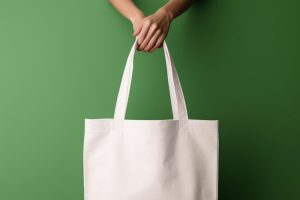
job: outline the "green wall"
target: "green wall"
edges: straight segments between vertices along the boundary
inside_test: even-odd
[[[131,24],[119,15],[106,0],[0,0],[0,200],[83,200],[82,154],[84,122],[84,118],[105,118],[112,117],[123,68],[133,41]],[[300,131],[299,125],[300,115],[300,22],[300,1],[260,0],[245,1],[239,0],[203,0],[197,2],[191,9],[173,22],[167,40],[180,76],[186,99],[190,118],[201,119],[220,119],[220,158],[219,195],[221,200],[288,200],[299,199],[300,167],[299,155]],[[131,119],[164,119],[172,117],[164,62],[163,51],[160,49],[151,54],[140,52],[136,54],[134,77],[127,115]],[[141,1],[136,2],[148,15],[166,2],[161,0]]]

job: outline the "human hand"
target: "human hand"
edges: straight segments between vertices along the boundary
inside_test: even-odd
[[[168,33],[169,27],[172,20],[172,16],[165,10],[164,9],[160,9],[153,14],[147,17],[135,19],[133,23],[134,31],[133,35],[138,37],[138,45],[137,49],[143,51],[148,52],[152,52],[156,49],[160,47],[162,47],[163,42]]]
[[[142,28],[143,24],[143,21],[145,17],[144,14],[138,14],[140,15],[136,15],[136,16],[131,18],[130,20],[132,24],[134,32],[133,31],[133,36],[137,36],[140,32]]]
[[[190,7],[195,0],[170,0],[163,6],[157,11],[153,14],[147,17],[145,17],[142,11],[136,6],[132,0],[109,0],[110,3],[124,16],[132,22],[134,31],[133,35],[138,37],[138,45],[137,49],[142,51],[151,52],[158,48],[158,47],[162,47],[163,42],[168,33],[169,28],[171,21],[180,15]]]

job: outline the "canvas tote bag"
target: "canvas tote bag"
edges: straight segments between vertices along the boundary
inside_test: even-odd
[[[141,120],[125,119],[125,117],[133,70],[133,60],[136,49],[137,39],[130,51],[124,71],[118,95],[113,119],[85,119],[84,147],[84,200],[217,200],[218,180],[218,120],[203,120],[189,119],[182,90],[175,67],[165,41],[163,47],[166,61],[168,81],[172,107],[173,119],[155,120]]]

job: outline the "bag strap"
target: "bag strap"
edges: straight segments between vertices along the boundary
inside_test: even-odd
[[[169,52],[166,42],[164,40],[163,45],[164,53],[166,62],[168,82],[171,100],[172,110],[174,120],[184,120],[188,119],[188,116],[185,101],[183,94],[182,89],[178,75],[176,70],[175,65]],[[124,121],[127,108],[128,100],[129,96],[132,77],[133,69],[133,64],[134,56],[137,46],[137,42],[138,38],[137,37],[132,47],[128,57],[123,74],[121,84],[120,86],[116,104],[114,116],[114,119],[120,119]]]

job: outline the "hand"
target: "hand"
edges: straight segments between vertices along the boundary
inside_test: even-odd
[[[160,9],[152,15],[149,16],[142,19],[136,19],[134,24],[133,22],[134,30],[133,36],[138,36],[138,50],[144,51],[147,52],[152,52],[156,49],[160,47],[162,47],[163,42],[168,33],[169,27],[172,20],[171,16],[168,12],[163,9]]]
[[[190,7],[194,0],[170,0],[153,14],[147,17],[145,17],[142,11],[134,4],[133,0],[109,0],[110,3],[124,16],[132,22],[134,31],[133,35],[138,37],[138,45],[137,49],[142,51],[151,52],[158,48],[158,47],[162,47],[163,42],[168,33],[169,28],[171,21],[180,15]]]
[[[143,14],[140,14],[130,19],[131,22],[133,27],[134,33],[133,31],[133,36],[137,36],[140,32],[142,28],[143,24],[143,21],[145,17]]]

